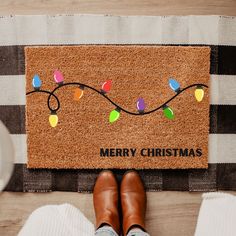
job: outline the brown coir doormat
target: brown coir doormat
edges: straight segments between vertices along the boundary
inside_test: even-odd
[[[209,87],[210,49],[206,47],[154,46],[82,45],[84,46],[64,46],[30,47],[25,48],[26,60],[26,88],[27,94],[26,115],[28,154],[28,168],[135,168],[139,169],[152,168],[207,168],[208,158],[209,108]]]

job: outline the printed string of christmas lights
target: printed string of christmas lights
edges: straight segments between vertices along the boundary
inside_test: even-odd
[[[64,78],[62,74],[58,69],[54,73],[54,79],[58,86],[51,91],[41,90],[42,82],[40,78],[37,74],[33,77],[32,83],[34,90],[26,93],[26,95],[30,95],[30,94],[39,92],[48,94],[47,104],[50,111],[49,122],[52,127],[56,127],[58,123],[58,119],[57,112],[60,108],[60,102],[58,98],[54,93],[61,87],[74,85],[78,86],[74,92],[74,100],[79,101],[83,95],[85,88],[92,90],[97,93],[101,95],[111,103],[115,106],[115,109],[110,112],[109,118],[110,124],[118,120],[120,116],[121,111],[131,115],[147,115],[162,109],[164,114],[166,118],[170,119],[174,119],[174,113],[172,109],[167,104],[174,99],[183,92],[188,89],[195,87],[195,97],[198,102],[202,101],[204,96],[204,92],[203,87],[208,88],[208,86],[204,84],[193,84],[181,89],[180,84],[173,78],[169,79],[169,85],[172,90],[176,92],[176,94],[163,104],[152,110],[145,112],[146,105],[143,98],[138,98],[136,105],[138,112],[131,112],[119,106],[108,97],[106,95],[111,89],[112,81],[108,80],[104,82],[100,91],[90,86],[78,82],[74,82],[64,83]],[[57,103],[57,107],[53,109],[50,105],[50,101],[53,96]]]

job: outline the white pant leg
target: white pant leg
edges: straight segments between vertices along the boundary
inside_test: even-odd
[[[94,226],[78,209],[73,206],[69,204],[63,204],[61,205],[49,205],[41,207],[37,209],[30,215],[25,224],[17,236],[78,236],[94,236],[95,231]]]
[[[200,210],[196,228],[195,235],[196,236],[236,236],[236,197],[230,194],[224,193],[220,193],[214,192],[216,193],[209,193],[203,194],[203,201]]]
[[[95,235],[96,236],[118,236],[118,234],[116,232],[111,226],[106,225],[104,226],[103,226],[100,228],[96,230]]]

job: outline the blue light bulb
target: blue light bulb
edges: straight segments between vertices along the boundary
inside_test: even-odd
[[[180,90],[180,85],[176,80],[171,78],[170,80],[169,78],[169,85],[173,91],[174,90],[177,94]]]
[[[37,75],[34,75],[32,82],[32,84],[35,90],[39,90],[42,84],[41,79],[40,81],[39,75],[35,74]]]

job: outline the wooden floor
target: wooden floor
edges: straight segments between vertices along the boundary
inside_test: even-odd
[[[197,15],[236,15],[236,0],[145,0],[112,0],[107,1],[103,0],[47,0],[0,0],[0,15],[19,14],[57,14],[65,13],[69,14],[76,13],[110,14],[121,15]],[[201,199],[201,193],[175,192],[157,192],[148,194],[147,228],[152,236],[174,236],[178,235],[187,236],[193,235],[199,210]],[[0,194],[0,235],[7,236],[16,235],[30,213],[38,207],[47,204],[58,204],[68,202],[76,206],[94,223],[94,214],[92,204],[92,194],[84,194],[60,192],[46,193],[4,193]]]
[[[146,219],[147,229],[152,236],[174,236],[178,235],[187,236],[193,236],[195,227],[201,201],[201,193],[175,192],[150,192],[148,195],[148,203]],[[0,235],[5,236],[11,236],[16,235],[19,230],[24,223],[26,219],[32,211],[40,206],[47,204],[60,204],[66,202],[68,202],[79,208],[93,223],[95,219],[93,209],[92,194],[70,193],[63,192],[41,193],[13,193],[5,192],[0,195]]]
[[[125,15],[236,15],[236,0],[46,0],[0,0],[0,14],[39,14],[78,13],[108,14]]]

